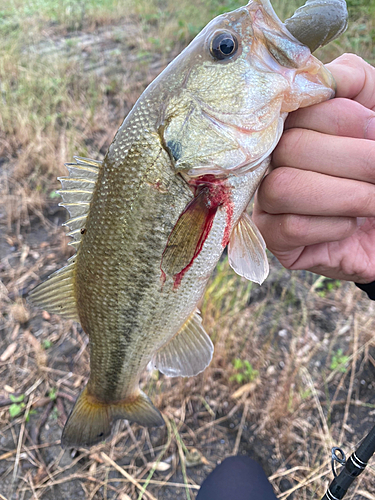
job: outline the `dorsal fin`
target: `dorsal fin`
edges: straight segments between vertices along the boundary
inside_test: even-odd
[[[69,163],[65,164],[69,172],[69,177],[60,177],[57,179],[61,182],[62,188],[57,192],[62,196],[63,200],[59,205],[64,207],[68,210],[71,217],[62,225],[69,226],[70,232],[66,234],[75,240],[68,243],[77,250],[82,237],[82,233],[88,213],[93,191],[95,186],[99,171],[102,162],[85,158],[75,156],[76,163]]]
[[[68,244],[78,250],[89,209],[91,199],[98,175],[101,162],[78,157],[74,157],[76,163],[65,164],[69,171],[69,177],[59,177],[62,187],[58,192],[64,200],[58,205],[66,207],[72,217],[64,223],[72,230],[67,234],[75,239]],[[65,318],[79,321],[74,292],[74,281],[75,255],[68,260],[68,265],[57,271],[50,276],[46,280],[31,291],[28,298],[31,303],[48,311],[53,314],[59,314]]]

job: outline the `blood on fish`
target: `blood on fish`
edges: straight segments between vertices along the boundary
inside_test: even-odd
[[[228,197],[229,199],[228,203],[225,205],[226,211],[226,226],[225,226],[223,238],[222,243],[223,248],[224,248],[228,245],[230,237],[232,226],[232,221],[234,209],[234,205],[232,200]]]
[[[213,221],[218,207],[213,208],[210,208],[208,214],[206,218],[205,225],[197,244],[194,254],[191,260],[187,266],[181,271],[174,276],[174,284],[173,289],[177,290],[185,274],[192,266],[194,261],[201,251],[210,231],[212,227]]]
[[[231,198],[231,189],[226,180],[218,179],[213,175],[207,175],[191,180],[190,183],[195,189],[196,197],[203,189],[207,189],[206,204],[208,210],[203,229],[196,246],[193,257],[188,264],[178,273],[174,275],[174,284],[173,289],[177,290],[184,276],[194,263],[194,261],[201,251],[206,240],[211,230],[216,213],[219,207],[224,207],[226,211],[226,225],[224,231],[222,242],[223,249],[228,244],[232,227],[233,209],[233,202]],[[165,276],[165,273],[162,273],[162,280]],[[186,209],[189,210],[189,205]]]
[[[210,201],[212,205],[218,207],[222,206],[225,207],[226,213],[226,225],[224,231],[222,242],[223,249],[225,248],[229,242],[232,225],[233,209],[233,202],[231,198],[231,191],[228,185],[227,181],[219,180],[209,180],[210,184],[209,188],[210,190]],[[213,176],[204,176],[207,177],[215,177]]]
[[[161,287],[162,289],[164,285],[166,280],[166,274],[163,270],[161,266],[160,265],[161,277]]]

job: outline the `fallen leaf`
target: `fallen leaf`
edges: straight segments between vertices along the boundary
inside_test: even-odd
[[[34,484],[38,485],[39,483],[43,481],[44,478],[48,475],[45,469],[46,468],[40,467],[39,468],[36,474],[33,479]]]
[[[97,467],[97,463],[96,461],[92,461],[94,462],[90,465],[89,470],[90,475],[95,476],[96,471]]]
[[[24,264],[27,257],[30,249],[28,245],[24,244],[22,247],[20,261],[21,265],[23,265]]]
[[[99,453],[93,453],[89,455],[89,457],[91,460],[95,460],[98,463],[103,464],[104,462],[100,457],[98,454]]]
[[[42,313],[42,317],[46,320],[50,320],[51,318],[50,314],[46,311],[44,310]]]
[[[25,330],[23,334],[23,338],[29,343],[35,352],[36,358],[36,359],[38,366],[46,366],[47,364],[47,359],[48,361],[47,355],[40,342],[29,330]]]
[[[171,465],[165,462],[161,462],[157,463],[155,462],[150,463],[150,464],[152,468],[158,471],[162,471],[163,472],[168,470],[171,466]]]
[[[20,329],[20,324],[18,323],[15,327],[12,333],[11,338],[12,341],[16,340],[17,337]]]
[[[85,377],[79,376],[77,376],[76,380],[73,384],[73,387],[76,388],[80,388],[83,382],[84,378]]]
[[[205,464],[206,466],[209,462],[207,460],[201,453],[198,449],[194,448],[193,448],[186,454],[185,459],[186,467],[194,467],[198,465]]]
[[[8,360],[15,352],[17,348],[17,344],[18,343],[14,342],[10,344],[7,347],[0,357],[0,361],[3,362]]]
[[[0,461],[5,460],[12,457],[12,456],[16,454],[16,450],[11,450],[13,451],[9,451],[1,455],[0,456]]]
[[[237,399],[244,395],[245,394],[250,394],[257,386],[259,382],[251,382],[242,386],[238,389],[232,394],[232,398]]]
[[[21,324],[26,323],[29,319],[30,318],[30,314],[28,310],[25,305],[24,301],[22,299],[18,299],[11,307],[11,313],[13,317],[17,322]]]

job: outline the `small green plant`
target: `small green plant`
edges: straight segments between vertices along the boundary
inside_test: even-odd
[[[51,199],[55,199],[60,197],[60,195],[56,192],[58,191],[53,190],[55,191],[51,191],[49,194],[49,198]]]
[[[11,418],[14,418],[20,415],[24,410],[26,406],[24,402],[24,398],[25,396],[23,394],[19,396],[10,395],[9,397],[12,402],[12,403],[9,408],[9,413]]]
[[[54,406],[51,412],[51,419],[53,420],[57,420],[59,416],[59,412],[57,407],[55,406]]]
[[[52,401],[56,400],[57,396],[57,388],[52,388],[49,392],[48,397],[49,395],[49,397]]]
[[[237,358],[233,360],[233,365],[235,373],[230,377],[230,381],[235,381],[239,384],[251,382],[256,379],[259,373],[258,370],[254,369],[249,361]]]
[[[319,282],[318,283],[315,287],[316,290],[318,295],[323,298],[327,295],[327,293],[331,292],[338,289],[342,284],[340,280],[333,280],[328,278],[322,277],[317,280]]]
[[[347,364],[349,360],[349,356],[343,355],[343,350],[340,348],[333,355],[330,367],[331,370],[337,370],[342,373],[346,373],[347,369]]]
[[[302,400],[305,400],[309,398],[312,394],[312,392],[310,388],[306,388],[308,389],[305,389],[300,392],[300,396]]]
[[[47,350],[48,349],[51,347],[52,347],[53,343],[48,339],[46,339],[42,341],[42,345],[43,349]]]

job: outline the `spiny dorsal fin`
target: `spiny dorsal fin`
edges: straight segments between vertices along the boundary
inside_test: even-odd
[[[82,232],[87,216],[92,195],[98,175],[101,162],[78,157],[73,157],[77,162],[65,164],[69,171],[69,177],[59,177],[63,189],[57,192],[62,196],[63,200],[59,205],[68,209],[71,217],[64,225],[70,226],[71,231],[67,234],[75,238],[69,244],[77,250],[82,237]],[[43,283],[30,292],[28,298],[31,303],[53,314],[59,314],[66,319],[79,320],[73,289],[74,285],[73,280],[74,276],[75,256],[69,258],[68,265],[53,274]]]
[[[76,163],[69,163],[65,164],[69,172],[69,177],[59,177],[58,179],[61,183],[62,189],[57,192],[62,196],[63,200],[59,205],[64,207],[69,211],[71,218],[63,224],[69,227],[71,231],[66,235],[73,237],[74,241],[68,243],[77,249],[81,240],[81,231],[84,227],[87,216],[92,195],[99,172],[100,167],[102,162],[85,158],[75,156]]]
[[[202,326],[202,319],[197,309],[187,320],[177,335],[174,336],[171,341],[157,352],[153,360],[152,365],[166,375],[171,377],[180,376],[187,377],[194,376],[201,372],[208,366],[211,361],[214,349],[212,342]]]
[[[67,208],[72,218],[64,224],[74,229],[70,223],[77,217],[87,216],[89,205],[102,162],[75,156],[76,163],[66,163],[65,165],[69,172],[69,177],[58,177],[63,187],[57,192],[62,195],[63,201],[60,205]]]

